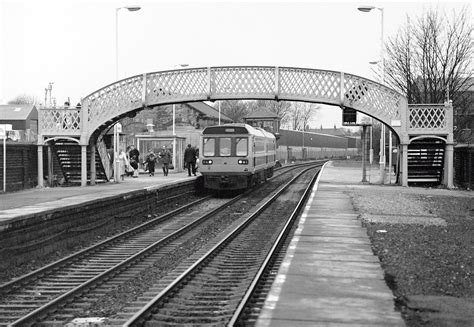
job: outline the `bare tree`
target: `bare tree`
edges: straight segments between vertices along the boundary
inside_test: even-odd
[[[39,103],[38,99],[35,96],[26,94],[20,94],[8,102],[8,104],[35,104]]]
[[[249,111],[247,103],[241,100],[226,100],[221,103],[221,112],[223,113],[230,118],[235,122],[243,122],[243,118],[247,115]]]
[[[294,130],[306,130],[309,128],[309,124],[314,116],[316,112],[321,106],[311,103],[299,102],[293,102],[289,115],[291,120],[290,127]]]
[[[281,120],[281,125],[285,125],[289,120],[290,118],[291,102],[284,101],[264,100],[257,100],[257,101],[249,103],[249,111],[258,110],[263,110],[271,112],[276,114]]]
[[[385,72],[385,80],[388,84],[406,95],[410,104],[425,103],[442,103],[447,100],[452,100],[456,112],[465,113],[468,120],[467,112],[472,104],[472,97],[469,97],[469,88],[473,86],[472,69],[471,71],[473,45],[471,39],[472,27],[467,8],[458,13],[453,11],[451,19],[433,10],[429,10],[413,21],[407,16],[407,24],[401,29],[397,35],[390,39],[386,45]]]

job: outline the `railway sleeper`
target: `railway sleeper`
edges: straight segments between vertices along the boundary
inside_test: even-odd
[[[171,316],[160,314],[154,314],[151,319],[145,324],[149,327],[149,323],[160,322],[161,324],[170,322],[182,324],[190,323],[195,324],[210,324],[214,323],[216,324],[228,321],[228,317],[205,317],[197,316],[193,317],[191,312],[190,314],[185,316]],[[164,325],[159,325],[162,326]]]

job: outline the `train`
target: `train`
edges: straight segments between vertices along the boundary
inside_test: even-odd
[[[200,172],[203,177],[204,187],[207,189],[216,191],[225,190],[241,190],[249,188],[273,176],[274,167],[277,165],[277,145],[275,135],[258,127],[253,127],[247,124],[237,123],[206,127],[201,133],[199,158]]]

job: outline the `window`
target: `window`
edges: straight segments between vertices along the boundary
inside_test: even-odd
[[[205,157],[208,156],[215,156],[215,138],[205,138],[203,142],[203,154]]]
[[[248,139],[246,138],[238,138],[238,136],[235,140],[236,146],[236,156],[247,156],[248,154]]]
[[[230,156],[231,154],[231,138],[226,138],[222,137],[224,138],[220,138],[219,151],[219,155],[222,156]]]
[[[254,145],[254,152],[258,153],[261,152],[265,152],[265,144],[262,140],[258,139],[256,139]]]

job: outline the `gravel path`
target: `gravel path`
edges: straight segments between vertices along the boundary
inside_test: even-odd
[[[401,312],[408,326],[474,326],[474,271],[473,267],[474,245],[474,193],[467,191],[396,186],[390,185],[360,185],[349,185],[346,193],[350,195],[361,220],[370,237],[374,254],[378,256],[385,272],[385,279],[397,298],[397,307]]]

